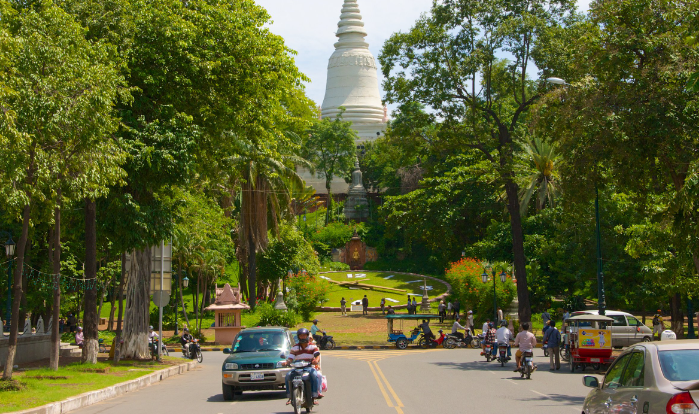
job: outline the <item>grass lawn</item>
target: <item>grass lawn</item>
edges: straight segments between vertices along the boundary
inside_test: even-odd
[[[123,382],[134,379],[164,368],[181,363],[180,358],[166,358],[163,364],[147,361],[143,362],[123,361],[116,367],[104,361],[94,365],[76,363],[62,367],[57,371],[52,371],[48,369],[34,369],[23,372],[16,372],[13,377],[13,383],[20,385],[21,391],[5,391],[6,383],[0,382],[0,412],[8,412],[24,410],[63,400],[83,393],[104,388]]]
[[[423,278],[407,275],[401,275],[390,272],[358,272],[348,271],[340,273],[332,273],[320,275],[336,281],[359,281],[359,283],[405,290],[405,293],[364,288],[352,288],[331,284],[328,301],[324,306],[339,307],[342,296],[349,302],[362,299],[365,294],[368,298],[370,307],[378,307],[382,297],[387,298],[386,305],[406,305],[408,294],[423,294]],[[433,289],[428,291],[430,299],[447,292],[447,288],[445,284],[429,279],[426,286],[432,286]],[[366,274],[365,278],[348,278],[347,274]],[[416,297],[417,303],[421,301],[420,297]],[[391,302],[389,298],[399,301]],[[385,279],[392,274],[393,278]]]

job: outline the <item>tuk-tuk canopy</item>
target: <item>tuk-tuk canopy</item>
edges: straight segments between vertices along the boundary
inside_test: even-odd
[[[590,314],[584,314],[580,315],[576,315],[565,320],[568,321],[573,322],[577,321],[598,322],[611,322],[615,321],[611,318],[606,316]]]
[[[386,315],[386,319],[397,320],[418,320],[427,319],[425,320],[434,319],[438,319],[440,315],[428,314],[392,314],[390,315]]]

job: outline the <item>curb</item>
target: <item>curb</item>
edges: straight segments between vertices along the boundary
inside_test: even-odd
[[[65,400],[26,410],[13,412],[13,414],[61,414],[90,406],[112,398],[118,397],[127,393],[139,390],[162,381],[172,376],[181,375],[191,370],[199,363],[193,361],[157,371],[145,376],[129,381],[121,383],[99,390],[89,392],[72,397]]]

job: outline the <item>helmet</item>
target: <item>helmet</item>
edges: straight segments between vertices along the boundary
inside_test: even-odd
[[[489,325],[490,328],[494,328],[495,326],[496,325],[492,322],[490,322]]]
[[[153,326],[149,326],[149,328],[151,331],[155,329],[154,328]]]
[[[500,323],[501,327],[505,327],[507,326],[507,322],[506,320],[502,320]]]
[[[184,329],[184,332],[189,332],[189,330],[186,326]]]
[[[315,318],[312,322],[315,324],[317,324],[319,321],[316,319]]]
[[[309,333],[308,329],[304,328],[300,328],[297,332],[297,336],[299,340],[300,343],[307,343],[309,340]],[[299,337],[302,335],[306,335],[306,336],[305,340]]]

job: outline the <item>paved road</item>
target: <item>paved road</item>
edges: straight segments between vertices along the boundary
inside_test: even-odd
[[[535,357],[540,368],[529,381],[520,379],[518,374],[512,372],[513,362],[503,368],[495,363],[486,363],[477,350],[410,350],[404,351],[379,350],[375,351],[339,351],[325,352],[323,358],[323,370],[329,381],[329,391],[315,412],[338,414],[342,413],[403,414],[434,412],[463,408],[463,412],[478,412],[486,408],[486,412],[503,413],[544,414],[581,413],[581,407],[588,390],[582,386],[580,372],[572,374],[563,370],[556,372],[548,372],[548,358]],[[285,406],[284,392],[245,393],[242,398],[232,403],[223,401],[221,393],[220,368],[225,356],[217,352],[206,352],[204,362],[194,372],[176,377],[134,393],[80,410],[75,414],[130,414],[141,412],[152,414],[192,413],[203,414],[253,413],[288,413],[294,411]]]

